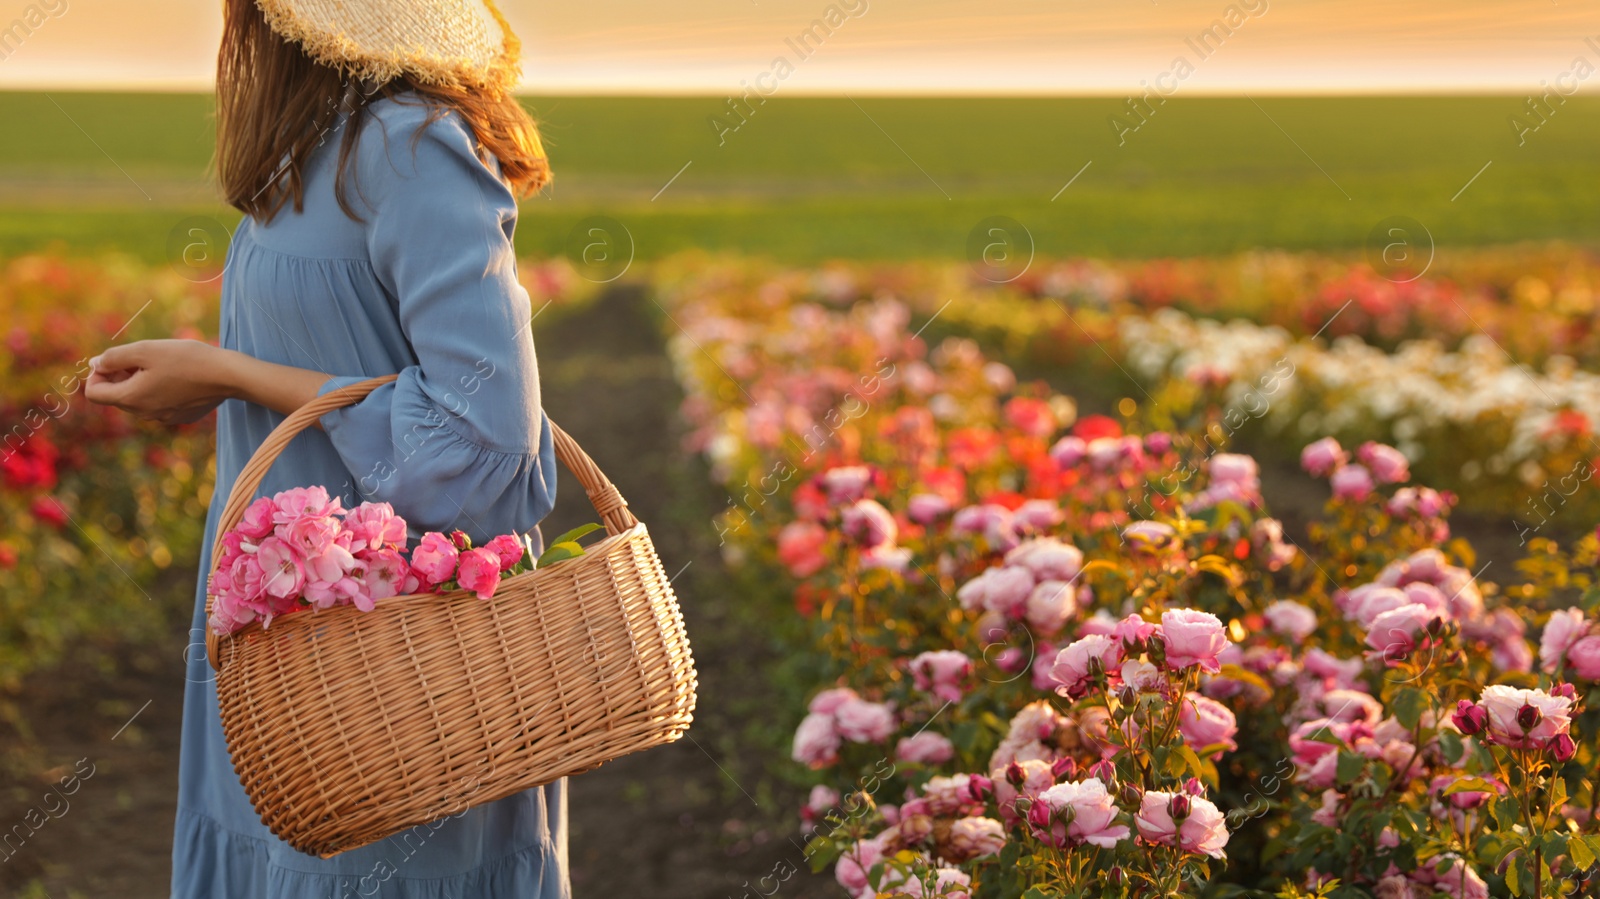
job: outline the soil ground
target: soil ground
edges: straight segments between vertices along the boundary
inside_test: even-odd
[[[776,661],[777,649],[728,586],[711,520],[719,499],[701,463],[679,451],[678,392],[648,297],[637,287],[623,286],[559,320],[534,322],[546,409],[597,461],[648,525],[680,598],[695,651],[700,684],[696,723],[683,741],[607,764],[570,781],[570,861],[575,897],[742,897],[765,877],[764,893],[778,880],[785,898],[839,895],[830,878],[808,874],[798,839],[799,792],[763,769],[772,755],[759,734],[779,727],[775,686],[760,675]],[[28,681],[10,716],[31,734],[0,724],[0,831],[20,822],[31,806],[58,813],[0,866],[0,896],[141,898],[168,896],[187,616],[172,622],[173,638],[160,646],[124,646],[109,654],[87,653]],[[563,470],[557,511],[543,528],[547,537],[596,517],[576,482]],[[63,807],[45,793],[82,758],[94,770]],[[192,596],[192,575],[166,586]]]

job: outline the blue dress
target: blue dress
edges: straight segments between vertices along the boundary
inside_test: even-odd
[[[265,226],[246,216],[234,236],[222,285],[220,344],[264,360],[337,375],[322,391],[395,372],[400,378],[358,403],[329,413],[288,445],[262,483],[261,495],[297,486],[323,485],[351,506],[363,500],[389,501],[419,537],[422,531],[459,528],[480,541],[497,533],[533,531],[555,504],[556,460],[547,418],[542,410],[528,296],[517,280],[512,239],[518,209],[493,160],[487,166],[475,155],[469,130],[455,113],[425,125],[425,111],[412,96],[373,103],[354,157],[347,196],[364,221],[349,219],[335,200],[334,182],[341,130],[331,131],[305,167],[303,212],[289,205]],[[220,725],[216,688],[204,651],[204,592],[217,520],[240,468],[283,415],[231,399],[220,406],[217,420],[216,491],[210,505],[189,643],[171,893],[175,899],[428,899],[568,897],[565,783],[557,781],[325,860],[297,852],[268,832],[249,803],[230,760]]]

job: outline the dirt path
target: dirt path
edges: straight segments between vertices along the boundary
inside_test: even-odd
[[[784,727],[790,710],[778,707],[761,676],[777,652],[755,622],[740,614],[722,568],[711,518],[720,495],[709,485],[703,465],[679,452],[678,391],[644,292],[624,286],[561,320],[534,322],[547,410],[602,466],[650,529],[683,603],[701,678],[697,721],[686,740],[605,766],[571,781],[570,849],[576,897],[735,897],[772,893],[786,897],[837,896],[830,878],[809,876],[797,841],[798,794],[763,769],[773,761],[751,735]],[[183,678],[184,618],[173,624],[173,639],[158,647],[119,647],[98,667],[78,660],[30,680],[14,711],[34,732],[26,741],[0,723],[0,835],[24,821],[30,807],[56,811],[24,845],[0,851],[0,896],[161,898],[168,890]],[[547,536],[596,518],[580,487],[563,471],[559,508],[545,527]],[[82,758],[93,773],[63,803],[45,795]],[[192,589],[192,576],[170,586],[187,597]]]

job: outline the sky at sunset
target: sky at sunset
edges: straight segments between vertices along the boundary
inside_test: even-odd
[[[792,94],[853,92],[1128,93],[1171,73],[1181,56],[1191,67],[1182,78],[1167,76],[1163,84],[1190,93],[1232,93],[1498,90],[1535,93],[1573,69],[1578,56],[1600,66],[1600,0],[1254,0],[1233,5],[1219,0],[1010,0],[857,0],[837,3],[839,26],[802,56],[791,42],[831,5],[815,0],[590,0],[580,3],[507,0],[500,5],[524,42],[524,89],[533,93],[736,93],[765,76],[765,84]],[[217,0],[0,0],[0,33],[35,6],[43,21],[16,46],[0,45],[0,88],[71,87],[208,88],[221,24]],[[1232,33],[1201,48],[1194,39],[1215,20],[1232,18]],[[1600,78],[1566,83],[1600,92]],[[791,67],[782,78],[771,74],[780,55]]]

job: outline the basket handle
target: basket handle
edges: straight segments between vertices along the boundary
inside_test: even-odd
[[[292,439],[328,412],[362,400],[374,390],[397,379],[398,375],[391,374],[373,378],[317,396],[294,411],[272,431],[256,450],[237,476],[218,523],[212,550],[213,571],[220,556],[223,537],[239,523],[268,469]],[[619,491],[574,439],[553,422],[549,422],[556,454],[560,462],[576,476],[610,535],[617,535],[639,524]],[[216,634],[206,626],[207,652],[214,669],[218,667]],[[208,588],[206,610],[208,620],[212,603]]]

